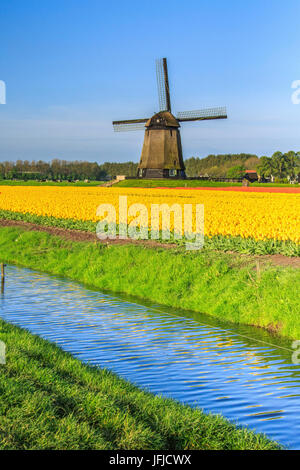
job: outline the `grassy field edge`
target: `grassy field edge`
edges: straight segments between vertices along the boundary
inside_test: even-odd
[[[72,182],[64,180],[65,181],[49,181],[27,180],[11,180],[5,179],[7,180],[0,180],[0,186],[54,186],[67,187],[65,186],[74,187],[88,187],[99,186],[103,185],[106,181],[101,180],[85,182],[86,181],[76,181]]]
[[[296,268],[275,266],[265,262],[257,272],[254,258],[207,250],[192,252],[179,248],[166,249],[132,245],[108,245],[91,242],[77,242],[68,240],[43,232],[31,231],[18,227],[1,227],[0,232],[0,261],[16,264],[68,278],[99,289],[119,293],[123,293],[171,307],[209,314],[217,318],[235,323],[259,326],[286,337],[296,339],[300,337],[300,323],[298,317],[300,298],[300,291],[292,287],[300,283],[300,270]]]
[[[115,186],[122,187],[141,187],[146,188],[169,187],[185,187],[189,188],[198,187],[242,187],[242,182],[223,182],[204,180],[191,180],[187,179],[183,180],[175,179],[167,179],[169,178],[153,180],[141,179],[129,179],[119,181]],[[260,183],[251,183],[249,187],[299,187],[299,184],[292,185],[288,183]]]

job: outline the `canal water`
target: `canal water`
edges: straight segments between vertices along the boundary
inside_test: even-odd
[[[108,368],[134,383],[155,393],[171,397],[194,406],[199,406],[206,412],[220,413],[239,425],[244,425],[261,432],[291,448],[300,449],[300,365],[293,364],[291,341],[284,342],[261,330],[249,327],[238,327],[218,321],[208,316],[175,310],[153,304],[142,304],[133,299],[107,294],[87,288],[73,282],[17,267],[8,265],[5,292],[0,299],[0,315],[4,320],[22,327],[55,343],[84,362]]]

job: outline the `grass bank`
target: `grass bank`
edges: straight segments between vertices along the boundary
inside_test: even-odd
[[[145,188],[166,187],[229,187],[242,186],[242,183],[236,182],[219,182],[203,180],[187,180],[159,179],[155,180],[139,179],[127,179],[119,182],[114,185],[120,187],[141,187]],[[265,187],[299,187],[299,185],[295,185],[279,183],[251,183],[250,186]]]
[[[201,410],[188,407],[169,399],[162,398],[141,390],[108,371],[87,366],[52,344],[21,329],[8,324],[0,320],[0,339],[6,343],[7,351],[6,365],[0,365],[0,449],[122,449],[251,449],[262,450],[279,449],[278,445],[265,437],[245,429],[238,429],[222,417],[204,414]]]
[[[292,267],[277,267],[264,263],[259,271],[255,271],[255,258],[246,257],[204,249],[199,251],[187,251],[183,248],[155,248],[133,245],[108,245],[90,242],[74,242],[42,232],[31,232],[15,227],[0,228],[0,261],[16,264],[66,277],[100,289],[124,293],[169,306],[201,312],[232,322],[263,327],[287,337],[296,339],[300,338],[299,306],[300,302],[300,270]]]
[[[225,182],[218,182],[202,180],[190,180],[156,179],[152,180],[144,179],[127,179],[119,182],[114,185],[120,187],[141,187],[145,188],[166,187],[219,187],[242,186],[242,183],[232,182],[233,183]]]
[[[62,186],[81,187],[98,186],[104,183],[104,181],[91,181],[87,183],[87,182],[82,181],[74,182],[62,181],[58,182],[52,181],[43,181],[45,182],[34,180],[0,180],[0,186],[4,185],[5,186]]]
[[[143,187],[145,188],[162,187],[225,187],[242,186],[242,183],[232,182],[220,182],[201,180],[183,180],[161,179],[148,180],[140,179],[127,179],[115,184],[114,186],[125,187]],[[90,181],[87,183],[83,181],[73,182],[63,181],[57,182],[53,181],[21,180],[0,180],[0,185],[19,186],[69,186],[74,187],[78,186],[80,187],[99,186],[103,185],[106,181]],[[279,183],[251,183],[250,186],[267,187],[299,187],[299,185],[295,185]]]

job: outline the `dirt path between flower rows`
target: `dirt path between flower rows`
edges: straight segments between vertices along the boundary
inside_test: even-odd
[[[102,241],[98,239],[95,233],[76,230],[73,230],[56,227],[49,227],[22,221],[0,219],[0,226],[5,227],[14,226],[23,228],[30,231],[37,231],[46,232],[52,235],[56,235],[68,240],[83,242],[95,242],[109,244],[116,244],[121,245],[132,244],[150,247],[168,248],[168,249],[176,247],[177,245],[169,243],[163,243],[152,240],[136,240],[130,239],[122,240],[117,238],[113,240],[108,240]],[[257,259],[263,262],[272,262],[272,264],[279,266],[289,266],[295,268],[300,268],[300,257],[290,257],[278,254],[272,255],[240,255],[246,258]],[[240,254],[234,253],[237,256]]]

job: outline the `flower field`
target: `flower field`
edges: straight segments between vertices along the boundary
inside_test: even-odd
[[[300,194],[247,193],[226,191],[204,190],[206,191],[134,188],[108,188],[94,187],[90,188],[80,187],[75,188],[65,187],[44,187],[0,186],[0,210],[23,214],[59,219],[96,222],[100,219],[96,215],[97,207],[104,202],[113,204],[118,215],[118,208],[119,196],[126,195],[128,199],[128,206],[134,203],[142,203],[150,210],[152,204],[204,204],[205,216],[205,233],[207,237],[219,236],[250,238],[257,241],[265,240],[291,241],[298,244],[300,240]]]

